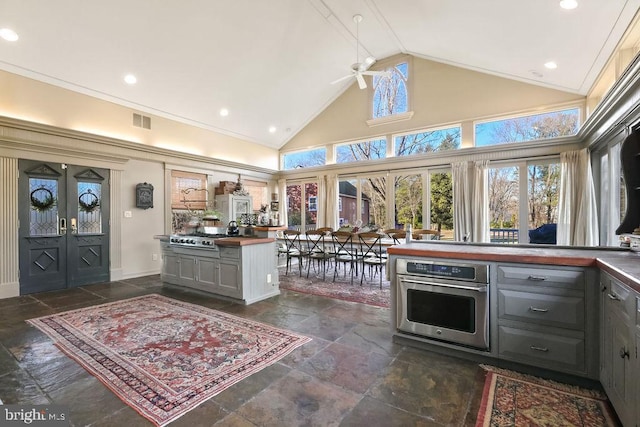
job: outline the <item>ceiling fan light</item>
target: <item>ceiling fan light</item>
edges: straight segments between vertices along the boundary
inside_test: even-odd
[[[367,64],[369,66],[376,62],[376,59],[374,57],[370,56],[364,60],[365,64]]]

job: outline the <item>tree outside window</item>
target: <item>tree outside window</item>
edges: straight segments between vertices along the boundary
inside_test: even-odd
[[[475,145],[480,146],[548,139],[557,137],[575,135],[579,128],[579,118],[580,110],[577,108],[566,110],[513,118],[480,123],[475,125]]]
[[[408,97],[407,84],[409,76],[409,71],[408,62],[403,62],[384,70],[388,72],[388,76],[373,76],[373,108],[372,117],[375,119],[402,113],[408,112]]]
[[[434,130],[427,130],[416,133],[394,136],[395,156],[405,156],[428,153],[432,152],[459,149],[461,141],[461,128],[458,126],[449,128]]]

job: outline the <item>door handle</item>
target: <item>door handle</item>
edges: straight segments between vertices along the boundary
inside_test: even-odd
[[[76,234],[77,232],[77,222],[76,218],[71,218],[71,232],[72,234]]]
[[[60,234],[66,234],[67,228],[67,223],[66,218],[60,218],[59,223]]]

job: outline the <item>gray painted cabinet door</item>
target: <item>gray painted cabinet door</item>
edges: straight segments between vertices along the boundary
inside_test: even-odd
[[[109,280],[109,171],[104,169],[25,160],[19,160],[19,235],[20,293],[24,294],[68,288]]]

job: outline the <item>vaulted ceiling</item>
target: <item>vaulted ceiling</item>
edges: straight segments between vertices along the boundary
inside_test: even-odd
[[[578,7],[570,11],[559,7],[559,0],[283,0],[186,0],[182,1],[124,0],[1,0],[0,5],[0,28],[10,28],[20,36],[14,43],[0,39],[0,69],[131,107],[136,111],[162,116],[279,149],[356,80],[351,78],[334,85],[330,83],[350,72],[351,64],[370,56],[380,59],[402,53],[579,94],[586,94],[640,7],[640,0],[578,0]],[[358,28],[360,43],[356,59],[356,13],[364,17]],[[137,83],[129,86],[122,79],[128,72],[137,76]],[[558,68],[550,70],[543,65],[553,60]],[[230,112],[226,117],[219,114],[223,108]]]

